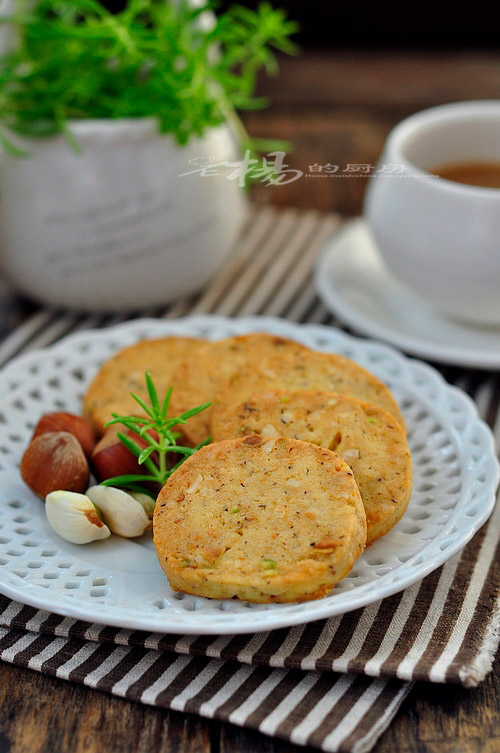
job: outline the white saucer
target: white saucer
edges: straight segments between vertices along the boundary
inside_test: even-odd
[[[500,369],[500,330],[468,325],[447,319],[390,275],[379,255],[373,239],[363,219],[357,219],[349,222],[328,241],[316,264],[315,275],[316,289],[326,307],[342,321],[363,334],[384,340],[411,354],[444,363],[488,369]]]

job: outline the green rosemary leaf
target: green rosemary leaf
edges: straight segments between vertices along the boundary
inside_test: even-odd
[[[154,418],[154,412],[147,405],[144,400],[138,396],[134,393],[130,393],[132,398],[136,401],[151,418]]]
[[[156,388],[152,379],[150,371],[146,371],[145,374],[147,388],[154,414],[157,415],[161,413],[160,404]]]
[[[163,429],[163,435],[167,440],[173,447],[176,447],[176,439],[180,436],[178,432],[174,433],[171,432],[167,429]]]
[[[189,456],[195,453],[197,449],[176,445],[174,446],[168,446],[164,448],[164,452],[172,452],[187,456]]]
[[[144,475],[136,474],[131,474],[127,475],[118,476],[114,477],[101,482],[101,485],[108,486],[119,486],[133,482],[142,481],[146,481],[150,482],[155,480],[150,475],[142,474]]]
[[[177,423],[185,423],[187,419],[191,417],[200,413],[208,408],[212,405],[212,402],[207,402],[196,407],[190,410],[184,412],[177,417],[176,420]]]
[[[141,417],[125,416],[120,416],[117,414],[111,414],[117,416],[112,420],[108,421],[104,426],[106,428],[113,425],[122,425],[138,434],[142,429],[145,419]]]
[[[146,486],[139,484],[141,483],[126,482],[121,484],[121,487],[131,491],[139,492],[145,494],[149,496],[154,500],[156,500],[157,495],[153,492]]]
[[[120,424],[122,423],[122,417],[120,417],[116,414],[111,414],[115,416],[115,417],[104,424],[104,428],[107,428],[113,425]]]
[[[187,458],[183,457],[169,470],[169,477],[180,467],[185,460]]]
[[[131,438],[121,433],[118,433],[117,436],[120,441],[138,458],[139,458],[143,451],[143,448],[139,445]],[[148,458],[144,461],[144,465],[150,470],[152,475],[156,478],[158,477],[158,469],[152,461]]]
[[[139,465],[141,465],[149,458],[152,453],[156,451],[156,449],[154,446],[150,446],[146,448],[145,448],[138,457],[138,461]]]
[[[143,447],[133,438],[119,431],[116,436],[124,445],[138,460],[138,465],[144,465],[151,475],[144,475],[140,474],[114,477],[101,483],[110,486],[122,486],[123,488],[139,490],[136,484],[146,481],[151,481],[160,485],[164,485],[173,472],[189,457],[211,441],[210,437],[192,448],[176,445],[176,439],[180,436],[179,432],[169,430],[178,423],[186,423],[190,417],[199,413],[209,407],[212,403],[206,403],[183,413],[179,416],[166,419],[163,413],[164,408],[168,409],[172,388],[169,389],[164,400],[160,403],[156,387],[150,374],[145,372],[147,390],[151,401],[151,410],[145,402],[143,406],[150,416],[150,420],[135,416],[121,416],[116,413],[112,413],[113,419],[105,425],[121,424],[147,442],[149,446]],[[166,459],[168,453],[174,453],[181,456],[172,468],[168,469]],[[158,454],[159,460],[158,465],[150,458],[154,452]],[[151,430],[155,433],[152,437]]]
[[[158,423],[154,422],[148,422],[148,423],[140,425],[137,427],[139,435],[143,438],[150,441],[150,442],[154,441],[149,432],[152,428],[154,431]]]
[[[170,403],[171,398],[173,389],[172,385],[167,392],[167,393],[164,400],[161,412],[162,418],[166,419],[167,414]]]
[[[213,439],[213,437],[209,436],[209,437],[196,445],[192,450],[196,451],[207,445],[211,443]]]
[[[126,435],[125,435],[120,432],[117,435],[117,437],[127,448],[131,452],[137,457],[142,453],[143,448],[139,445],[132,439]]]

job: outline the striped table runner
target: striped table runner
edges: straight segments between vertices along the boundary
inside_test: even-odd
[[[3,660],[149,704],[221,719],[304,745],[311,745],[327,751],[369,751],[391,720],[416,679],[476,686],[489,670],[499,641],[500,619],[500,506],[489,521],[463,551],[421,582],[383,601],[346,615],[292,628],[246,636],[191,636],[161,635],[88,624],[37,610],[0,597],[0,655]],[[230,315],[266,314],[284,316],[295,321],[337,324],[315,296],[311,273],[314,260],[327,237],[339,226],[339,217],[314,213],[254,209],[228,263],[202,294],[163,310],[143,311],[139,315],[170,317],[209,312]],[[77,329],[106,326],[132,317],[87,316],[44,310],[30,318],[0,345],[0,364],[18,353],[49,344]],[[499,438],[500,374],[449,368],[441,369],[446,379],[467,391]]]

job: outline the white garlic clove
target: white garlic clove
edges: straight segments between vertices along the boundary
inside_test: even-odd
[[[46,515],[49,523],[55,532],[64,539],[75,544],[84,544],[109,537],[111,533],[107,525],[102,522],[94,505],[86,495],[70,491],[58,490],[49,493],[46,497],[45,504]]]
[[[156,500],[147,494],[144,493],[131,491],[129,493],[136,501],[140,503],[144,510],[149,520],[152,521],[156,502]]]
[[[86,493],[89,498],[96,506],[100,512],[104,521],[112,532],[123,537],[130,538],[141,536],[152,524],[142,505],[127,492],[116,487],[97,485],[88,489]]]

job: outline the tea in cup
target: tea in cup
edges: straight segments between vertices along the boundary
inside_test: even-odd
[[[500,100],[454,103],[432,108],[411,116],[399,124],[389,135],[379,164],[396,166],[393,170],[376,170],[368,188],[365,203],[365,215],[381,256],[392,274],[442,313],[463,321],[483,325],[500,325]]]

